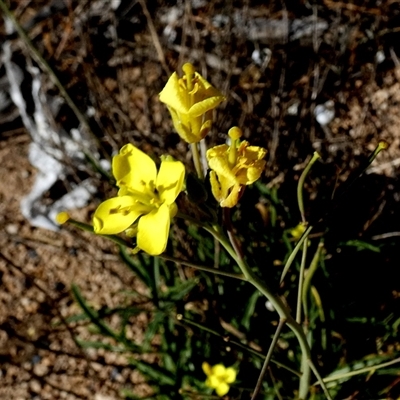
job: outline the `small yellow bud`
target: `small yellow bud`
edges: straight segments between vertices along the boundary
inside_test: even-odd
[[[388,143],[384,141],[380,141],[378,145],[378,148],[381,150],[386,150],[389,146],[389,144]]]
[[[56,217],[56,222],[61,225],[67,222],[70,218],[69,214],[66,212],[60,212]]]
[[[232,127],[228,132],[229,137],[233,140],[235,140],[239,139],[242,135],[242,130],[238,127]]]

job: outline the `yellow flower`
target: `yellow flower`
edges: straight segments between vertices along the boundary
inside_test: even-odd
[[[306,230],[306,225],[302,223],[299,223],[297,226],[291,229],[289,229],[289,232],[296,241],[298,241]]]
[[[216,146],[208,150],[206,155],[210,169],[212,170],[210,174],[210,181],[213,195],[222,207],[227,207],[231,208],[236,205],[242,193],[243,186],[253,183],[259,179],[266,163],[263,159],[267,152],[264,148],[255,146],[250,146],[248,142],[239,140],[242,134],[241,130],[237,127],[232,127],[228,133],[231,139],[231,145],[222,145]]]
[[[128,144],[121,148],[120,153],[112,159],[112,171],[119,188],[118,196],[107,200],[99,205],[93,217],[94,232],[98,234],[117,234],[124,231],[131,236],[137,235],[137,247],[151,255],[161,254],[166,249],[170,225],[170,220],[177,212],[175,201],[178,195],[182,191],[185,171],[184,166],[181,162],[172,160],[166,157],[162,160],[158,174],[154,160],[131,144]]]
[[[164,88],[160,93],[160,101],[166,104],[169,110],[176,130],[183,140],[189,143],[193,143],[198,142],[205,137],[211,128],[212,122],[212,110],[218,106],[226,98],[196,71],[191,63],[185,63],[182,68],[184,76],[180,79],[176,72],[172,74]]]
[[[229,384],[233,383],[236,379],[237,372],[234,368],[230,367],[226,368],[223,364],[218,364],[211,367],[207,362],[203,362],[202,368],[207,377],[205,384],[209,387],[216,390],[217,395],[221,397],[228,393],[229,389]]]

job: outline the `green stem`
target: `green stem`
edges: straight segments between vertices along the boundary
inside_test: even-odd
[[[310,266],[304,279],[302,294],[302,299],[303,309],[306,321],[308,321],[308,299],[307,299],[310,286],[313,276],[318,267],[319,263],[319,259],[324,245],[322,238],[318,245],[317,249],[311,262]]]
[[[267,370],[269,362],[271,359],[273,351],[276,345],[279,338],[281,332],[287,320],[281,319],[280,318],[278,326],[271,343],[266,357],[261,371],[255,388],[253,394],[251,398],[251,400],[255,400],[257,396],[260,391],[263,379]]]
[[[290,255],[286,263],[281,276],[280,283],[282,283],[288,271],[298,252],[303,244],[307,239],[313,227],[309,226],[303,234]]]
[[[184,318],[182,314],[177,314],[176,317],[177,319],[185,324],[195,327],[199,329],[207,332],[217,337],[221,337],[225,343],[233,345],[246,351],[258,357],[265,359],[265,355],[257,351],[251,347],[240,342],[233,340],[228,336],[223,336],[218,332],[207,327],[194,321]],[[301,374],[297,371],[284,364],[273,359],[269,360],[276,365],[290,372],[300,378]]]
[[[323,390],[325,395],[328,400],[332,400],[332,397],[331,397],[327,388],[322,378],[317,369],[313,363],[311,359],[309,359],[308,362],[310,367],[317,378],[317,379]]]
[[[135,246],[134,247],[131,243],[116,235],[102,235],[98,234],[96,235],[101,236],[109,239],[116,243],[116,244],[130,248],[134,248]],[[82,230],[92,233],[94,233],[94,229],[93,226],[70,218],[66,221],[66,223],[70,223],[75,226]]]
[[[241,274],[237,274],[223,271],[216,268],[210,267],[205,266],[193,263],[173,257],[162,254],[163,255],[156,256],[164,260],[169,261],[170,261],[203,271],[208,272],[215,274],[232,278],[242,280],[246,280],[244,276]]]
[[[368,165],[371,164],[376,157],[382,150],[386,150],[388,148],[388,144],[386,142],[382,141],[380,141],[377,146],[369,157],[368,160]]]
[[[299,396],[299,400],[304,400],[307,396],[309,392],[310,378],[310,368],[309,361],[311,358],[311,351],[307,341],[307,339],[301,327],[291,315],[288,309],[279,296],[275,295],[269,287],[256,276],[240,254],[236,253],[229,240],[222,231],[221,227],[217,226],[212,227],[202,226],[218,240],[228,253],[235,261],[242,271],[247,281],[259,290],[271,303],[279,315],[281,319],[285,320],[287,325],[293,332],[297,338],[301,349],[302,357],[301,365],[302,375],[300,381]],[[232,237],[234,235],[230,233]]]
[[[305,267],[307,254],[308,244],[308,240],[303,241],[303,249],[300,268],[299,276],[298,293],[297,300],[296,319],[297,323],[301,323],[302,298],[303,286],[304,281]]]
[[[297,188],[297,194],[298,204],[301,216],[302,222],[306,223],[305,213],[304,210],[303,193],[304,183],[307,176],[311,168],[320,156],[318,152],[314,152],[314,153],[310,161],[306,167],[303,171],[300,177]]]
[[[191,148],[194,165],[197,173],[198,178],[202,181],[204,181],[204,172],[203,172],[201,160],[199,151],[197,143],[191,143]]]
[[[160,272],[160,259],[157,257],[153,257],[153,280],[154,284],[153,299],[155,305],[158,309],[160,306],[159,300],[160,298],[160,287],[161,283]]]
[[[337,374],[323,379],[323,382],[326,383],[346,378],[349,378],[360,374],[369,372],[373,371],[393,365],[400,362],[400,358],[396,358],[396,359],[381,364],[365,367],[354,371],[343,373]],[[316,383],[320,383],[319,381]]]

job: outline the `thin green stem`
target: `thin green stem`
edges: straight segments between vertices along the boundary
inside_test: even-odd
[[[400,363],[400,357],[393,360],[380,364],[366,367],[353,371],[334,375],[323,379],[322,382],[326,383],[346,378],[373,371],[393,365],[397,363]],[[314,384],[320,384],[320,382],[319,381]]]
[[[153,257],[153,280],[154,284],[153,299],[154,303],[157,308],[159,308],[160,304],[159,305],[160,293],[160,287],[161,283],[160,272],[160,259],[157,257]]]
[[[191,148],[193,160],[196,171],[198,178],[202,181],[204,181],[204,174],[201,161],[200,154],[197,143],[191,143]]]
[[[273,351],[276,345],[279,338],[281,332],[287,320],[280,318],[279,323],[274,335],[273,339],[271,343],[266,357],[261,371],[255,388],[253,394],[251,398],[251,400],[255,400],[260,391],[262,384],[262,382],[267,371],[268,365],[271,359]]]
[[[215,274],[232,278],[242,280],[246,280],[246,279],[243,274],[237,274],[223,271],[219,269],[193,263],[173,257],[162,254],[162,255],[157,256],[160,258],[167,261],[171,261],[180,264],[203,271],[208,272]]]
[[[314,364],[310,358],[308,361],[310,367],[317,378],[317,379],[323,390],[325,395],[328,400],[332,400],[332,398],[322,378]]]
[[[64,223],[70,223],[75,226],[82,230],[92,233],[94,233],[94,229],[93,226],[70,218]],[[97,235],[107,238],[111,240],[119,245],[124,246],[130,248],[136,248],[131,243],[127,241],[116,235]]]
[[[303,171],[300,177],[297,188],[297,194],[298,204],[301,216],[302,222],[306,223],[305,213],[304,210],[303,193],[304,183],[307,176],[311,168],[320,156],[318,152],[314,152],[314,153],[310,161],[306,167]]]
[[[317,269],[319,264],[319,260],[323,247],[323,239],[321,239],[318,245],[317,249],[311,262],[310,266],[304,279],[302,294],[302,301],[304,314],[307,321],[308,319],[308,294],[310,287],[311,281],[315,272]]]
[[[302,298],[303,287],[304,281],[305,267],[307,254],[308,244],[308,240],[303,241],[303,249],[300,268],[299,277],[298,291],[297,302],[296,315],[296,319],[297,323],[301,323]]]
[[[207,332],[217,337],[219,337],[228,344],[230,344],[242,349],[260,358],[265,359],[265,355],[255,350],[251,347],[240,342],[233,340],[228,336],[223,336],[218,332],[207,327],[194,321],[185,318],[179,313],[176,317],[177,319],[185,324],[193,326],[199,329]],[[297,371],[289,367],[288,366],[273,359],[270,359],[271,362],[280,367],[290,372],[300,378],[301,374]]]
[[[270,378],[271,380],[276,394],[277,400],[283,400],[283,398],[280,393],[279,390],[279,385],[277,385],[276,380],[273,374],[271,369],[269,369]]]
[[[231,219],[231,209],[224,206],[223,211],[223,220],[227,230],[229,240],[232,246],[237,257],[241,259],[245,258],[244,257],[242,248],[240,243],[237,238],[234,234],[233,231],[233,227]]]
[[[307,339],[301,327],[291,315],[288,309],[279,296],[275,295],[270,288],[255,275],[242,257],[235,252],[229,240],[222,231],[221,227],[217,226],[211,227],[202,227],[212,234],[215,238],[219,240],[221,244],[235,261],[242,271],[248,282],[258,289],[271,303],[282,319],[286,320],[287,325],[293,332],[297,338],[301,349],[302,357],[302,376],[300,380],[299,395],[299,400],[302,400],[306,398],[309,392],[310,376],[310,367],[308,361],[311,357],[311,351],[307,341]],[[231,237],[233,234],[231,231]]]
[[[307,239],[313,227],[309,226],[303,234],[290,255],[286,263],[281,276],[280,283],[282,283],[287,273],[297,254],[303,244]]]

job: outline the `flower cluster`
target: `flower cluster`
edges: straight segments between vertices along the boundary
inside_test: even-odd
[[[136,237],[136,247],[151,255],[158,255],[165,251],[168,239],[171,219],[177,214],[176,198],[183,189],[184,183],[185,169],[182,163],[166,157],[162,160],[158,173],[154,161],[147,155],[131,144],[126,144],[112,160],[112,172],[119,188],[118,195],[101,203],[95,212],[93,218],[94,233],[108,235],[124,232],[129,236]],[[180,78],[175,71],[160,94],[160,100],[166,104],[170,112],[175,129],[185,141],[195,146],[211,129],[213,110],[226,98],[197,72],[191,63],[183,65],[184,76]],[[240,141],[243,132],[237,127],[229,129],[230,145],[224,144],[208,149],[206,156],[210,170],[210,181],[213,195],[222,207],[234,207],[238,202],[245,186],[251,184],[260,178],[265,165],[266,150],[260,147],[252,146],[246,141]]]

